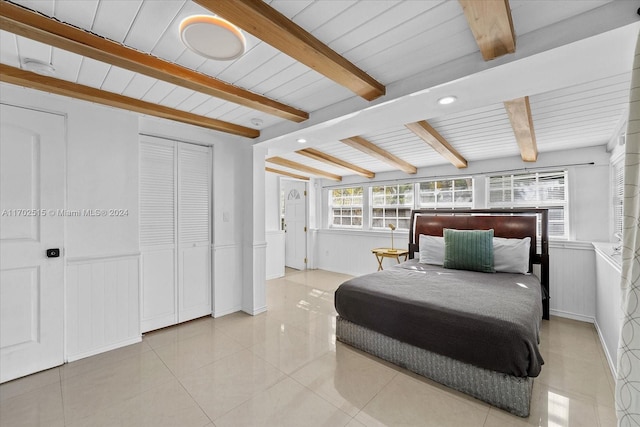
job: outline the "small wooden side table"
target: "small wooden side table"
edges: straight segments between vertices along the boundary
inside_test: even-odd
[[[383,270],[382,262],[384,258],[395,258],[399,264],[400,262],[400,256],[404,256],[404,261],[406,261],[408,256],[408,250],[402,249],[381,248],[372,249],[372,252],[375,256],[378,262],[378,271]]]

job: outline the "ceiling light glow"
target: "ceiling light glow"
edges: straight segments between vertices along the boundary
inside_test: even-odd
[[[307,142],[307,140],[303,138],[299,138],[297,141],[298,143],[303,144]]]
[[[458,99],[454,96],[447,96],[440,98],[437,102],[441,105],[447,105],[452,103],[456,101]]]
[[[233,24],[221,18],[210,15],[193,15],[182,20],[179,27],[179,31],[182,42],[192,51],[202,56],[216,60],[230,60],[235,59],[244,54],[246,47],[246,40],[240,29]]]

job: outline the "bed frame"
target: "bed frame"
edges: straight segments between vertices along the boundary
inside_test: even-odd
[[[336,327],[336,336],[338,340],[431,379],[522,417],[527,417],[529,413],[533,377],[518,377],[481,368],[407,344],[338,317]],[[531,237],[530,272],[535,264],[540,264],[540,280],[542,287],[544,320],[549,318],[549,267],[547,222],[548,214],[547,209],[492,209],[490,210],[416,210],[412,211],[409,239],[409,257],[413,258],[418,249],[419,234],[442,236],[444,228],[467,229],[494,229],[495,237],[514,238]],[[541,253],[537,253],[537,229],[538,219],[540,219],[541,237]]]

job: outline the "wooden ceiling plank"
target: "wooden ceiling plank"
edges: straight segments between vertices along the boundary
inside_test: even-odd
[[[293,22],[262,0],[193,0],[198,4],[231,22],[284,53],[352,91],[363,98],[370,101],[384,95],[386,91],[385,87],[352,63],[334,51],[311,34]]]
[[[416,174],[418,169],[414,166],[363,138],[359,136],[354,136],[352,137],[341,140],[341,142],[392,166],[408,174]]]
[[[467,160],[462,156],[426,121],[420,121],[404,125],[406,127],[423,140],[441,155],[458,168],[466,168],[468,164]]]
[[[298,170],[304,172],[314,175],[329,179],[335,181],[341,181],[342,177],[337,175],[326,172],[312,167],[289,160],[284,158],[278,157],[272,157],[266,159],[266,161],[275,164],[292,169]]]
[[[183,87],[295,122],[301,122],[308,119],[308,113],[206,75],[114,42],[16,5],[0,0],[0,29],[84,56]]]
[[[510,53],[515,52],[516,46],[516,41],[509,0],[459,0],[462,7],[469,26],[479,47],[485,62]]]
[[[306,148],[295,152],[299,154],[331,165],[339,167],[352,171],[361,176],[368,178],[375,178],[375,173],[366,169],[362,168],[358,166],[312,148]]]
[[[75,83],[51,77],[38,74],[0,63],[0,81],[21,86],[109,106],[189,124],[249,138],[255,138],[259,136],[258,130],[222,121],[128,97]]]
[[[296,174],[291,172],[285,171],[280,170],[268,167],[265,167],[265,171],[272,173],[286,176],[291,177],[297,179],[309,181],[310,179],[309,177],[301,175]]]
[[[524,97],[504,102],[504,105],[510,120],[521,154],[522,160],[526,162],[536,162],[538,155],[537,145],[531,111],[529,97]]]

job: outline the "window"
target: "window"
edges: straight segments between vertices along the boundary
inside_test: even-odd
[[[488,207],[516,207],[549,208],[549,236],[557,238],[568,238],[568,216],[567,201],[568,197],[567,186],[567,175],[565,171],[556,172],[531,173],[515,175],[502,175],[489,177],[489,196]]]
[[[393,224],[399,229],[403,229],[408,230],[410,226],[411,211],[414,205],[414,184],[398,184],[400,185],[375,186],[371,188],[371,227],[374,229],[382,229],[388,227],[388,224]]]
[[[471,208],[473,199],[473,181],[471,177],[456,179],[427,181],[419,184],[419,196],[418,207],[423,208]]]
[[[624,156],[620,159],[612,164],[612,176],[613,216],[614,226],[613,233],[622,236],[623,225],[623,221],[624,177]]]
[[[330,191],[329,209],[330,215],[330,227],[351,228],[362,228],[363,218],[363,213],[362,209],[363,203],[363,187],[349,187],[351,188],[334,189]]]

